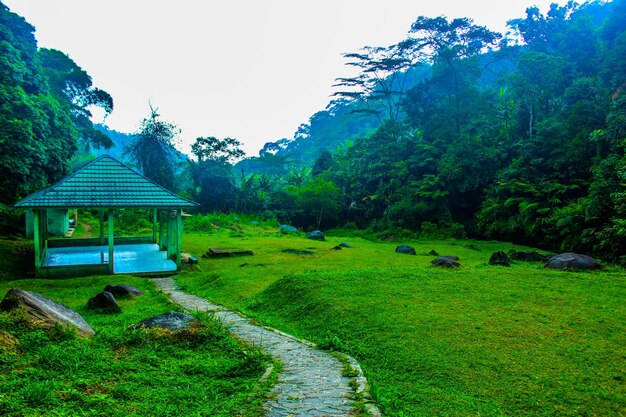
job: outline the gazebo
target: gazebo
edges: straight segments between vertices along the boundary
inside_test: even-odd
[[[50,187],[30,195],[18,202],[15,206],[32,210],[32,223],[36,276],[71,276],[93,274],[117,274],[122,273],[145,274],[160,274],[173,273],[181,267],[181,246],[183,226],[182,217],[184,209],[195,208],[198,204],[178,196],[150,180],[111,156],[104,155],[97,158]],[[98,237],[75,239],[50,237],[48,231],[48,214],[71,209],[98,210],[100,220],[100,232]],[[125,208],[150,209],[152,219],[152,236],[126,237],[114,235],[114,211]]]

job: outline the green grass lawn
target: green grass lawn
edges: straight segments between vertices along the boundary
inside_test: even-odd
[[[356,357],[364,368],[376,400],[385,416],[623,416],[626,412],[625,366],[626,348],[625,271],[615,267],[592,273],[545,270],[541,264],[517,262],[510,268],[486,265],[490,255],[496,250],[525,249],[504,243],[466,241],[372,242],[354,237],[330,237],[327,242],[310,241],[300,236],[286,236],[261,227],[243,226],[243,231],[224,229],[207,234],[189,233],[184,236],[184,249],[198,257],[210,247],[235,247],[252,250],[255,256],[200,260],[198,269],[180,274],[176,280],[187,290],[248,314],[260,322]],[[463,266],[457,270],[443,270],[430,265],[433,256],[426,255],[433,249],[443,255],[458,255]],[[395,254],[395,246],[406,243],[415,246],[418,256]],[[310,256],[282,253],[288,248],[316,252]],[[340,241],[347,241],[353,248],[332,250]]]
[[[207,316],[199,316],[202,325],[181,336],[174,336],[166,331],[128,330],[128,326],[146,318],[176,309],[147,279],[128,276],[96,276],[87,278],[46,280],[40,279],[15,279],[0,282],[0,298],[11,286],[33,291],[72,307],[97,331],[92,339],[78,338],[70,332],[55,330],[46,331],[26,326],[12,314],[0,313],[0,416],[186,416],[199,415],[210,416],[262,416],[262,400],[271,382],[260,384],[259,379],[266,369],[268,359],[257,350],[246,347],[228,335],[219,322]],[[100,314],[86,308],[86,301],[101,290],[108,283],[129,283],[146,292],[135,299],[118,300],[122,308],[122,314]]]

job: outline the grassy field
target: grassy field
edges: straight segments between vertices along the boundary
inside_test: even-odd
[[[129,276],[96,276],[87,278],[46,280],[36,279],[15,279],[14,270],[5,270],[0,282],[0,298],[13,286],[36,292],[72,307],[87,320],[98,333],[91,339],[78,338],[71,332],[56,330],[45,331],[26,326],[14,314],[0,313],[0,416],[180,416],[184,415],[231,416],[235,415],[262,416],[262,400],[272,381],[260,384],[259,379],[266,369],[268,359],[257,350],[248,348],[229,336],[217,321],[207,316],[199,316],[201,324],[180,337],[165,331],[128,330],[128,326],[148,317],[176,309],[148,280]],[[100,314],[86,308],[86,301],[101,290],[108,283],[127,283],[144,290],[145,294],[133,299],[118,300],[123,311],[119,314]],[[23,252],[22,243],[2,241],[0,246],[7,252]],[[13,259],[2,259],[2,268],[13,268]]]
[[[519,248],[507,243],[466,241],[372,242],[354,237],[336,236],[323,243],[281,234],[275,229],[244,225],[205,233],[185,233],[183,247],[198,257],[212,247],[232,247],[253,250],[254,256],[201,260],[196,270],[180,274],[176,280],[187,290],[250,315],[258,321],[356,357],[364,368],[377,402],[386,416],[625,416],[626,410],[625,370],[626,346],[625,271],[610,266],[606,271],[590,273],[545,270],[541,264],[518,262],[509,268],[486,265],[492,251]],[[426,254],[434,249],[442,255],[459,255],[462,268],[444,271],[429,264],[434,257]],[[394,254],[395,246],[406,243],[415,246],[418,256]],[[281,252],[285,249],[308,250],[314,255],[297,255]],[[332,250],[340,241],[347,241],[353,248]]]

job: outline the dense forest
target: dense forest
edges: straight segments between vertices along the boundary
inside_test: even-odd
[[[257,158],[239,164],[244,167],[283,166],[288,172],[270,177],[280,186],[262,188],[264,197],[249,210],[271,210],[304,226],[368,228],[391,235],[411,231],[514,241],[559,250],[579,251],[622,262],[626,247],[626,161],[624,157],[626,123],[626,1],[554,4],[545,15],[536,7],[529,8],[525,18],[508,21],[512,34],[506,37],[473,24],[472,20],[418,17],[405,40],[387,47],[369,47],[346,55],[348,63],[362,70],[358,77],[338,80],[338,99],[300,128],[294,139],[268,143]],[[293,161],[309,160],[309,164],[294,168]]]
[[[526,17],[509,21],[510,33],[505,36],[475,24],[468,18],[417,17],[404,39],[390,46],[370,46],[345,54],[346,63],[360,71],[351,79],[338,76],[334,100],[299,128],[293,138],[266,143],[258,157],[243,158],[237,138],[199,137],[192,147],[193,159],[182,158],[173,148],[179,128],[163,120],[153,108],[135,135],[125,138],[91,124],[89,108],[96,105],[111,113],[114,100],[105,92],[92,86],[91,78],[63,52],[37,47],[33,27],[0,3],[0,182],[3,224],[16,200],[61,178],[74,165],[116,144],[111,152],[124,156],[148,177],[200,203],[202,212],[220,211],[253,214],[306,228],[368,229],[371,233],[389,237],[411,234],[505,240],[558,250],[588,253],[615,262],[626,263],[626,16],[626,1],[555,4],[544,14],[536,7],[527,8]]]

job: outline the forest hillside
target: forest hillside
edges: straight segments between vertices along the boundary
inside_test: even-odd
[[[362,229],[386,238],[414,234],[506,240],[558,251],[578,251],[616,262],[626,263],[626,161],[624,154],[626,135],[626,0],[554,4],[545,14],[536,7],[527,8],[526,17],[509,21],[510,33],[505,36],[475,24],[469,18],[417,17],[404,38],[392,45],[370,46],[345,53],[346,64],[361,71],[354,77],[337,76],[336,93],[327,108],[314,114],[291,138],[266,143],[258,157],[244,157],[236,138],[199,137],[191,147],[193,156],[188,161],[173,149],[179,130],[175,123],[161,120],[155,107],[142,123],[140,131],[128,140],[105,128],[94,128],[89,110],[94,106],[113,112],[113,97],[93,85],[88,74],[61,51],[37,47],[34,27],[0,3],[0,188],[3,228],[16,213],[10,208],[17,200],[58,180],[81,162],[119,142],[110,152],[126,157],[148,177],[201,204],[201,212],[236,212],[271,218],[306,229]]]

